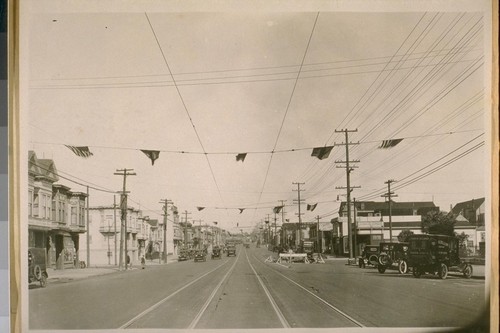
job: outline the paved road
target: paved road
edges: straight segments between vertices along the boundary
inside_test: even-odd
[[[227,329],[267,328],[386,327],[446,327],[467,325],[479,315],[485,302],[484,280],[467,280],[458,275],[451,275],[444,281],[430,275],[417,279],[410,275],[399,275],[395,270],[380,274],[374,269],[345,265],[346,261],[329,261],[325,264],[303,264],[281,265],[264,261],[271,254],[266,249],[238,247],[237,256],[197,263],[190,261],[98,276],[76,281],[49,284],[45,289],[37,288],[29,290],[30,329],[48,329],[176,328]]]

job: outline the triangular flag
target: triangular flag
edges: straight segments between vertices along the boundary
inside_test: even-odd
[[[238,208],[240,212],[241,215],[244,210],[244,207],[242,210],[242,208]]]
[[[322,160],[328,158],[333,146],[328,146],[324,147],[319,147],[313,148],[313,150],[311,156],[315,156],[319,159]]]
[[[212,222],[216,225],[219,223],[216,221]]]
[[[277,206],[273,208],[273,212],[277,214],[279,214],[281,210],[283,207],[284,206]]]
[[[395,146],[400,143],[403,139],[393,139],[389,140],[383,140],[381,144],[378,148],[380,149],[384,149],[391,148]]]
[[[152,150],[141,150],[147,157],[151,159],[152,163],[153,166],[155,161],[155,160],[159,158],[160,151]]]
[[[308,211],[312,211],[316,208],[317,204],[317,203],[312,205],[308,204],[307,205],[307,209]]]
[[[200,211],[206,208],[204,207],[197,207],[197,210]]]
[[[244,161],[246,157],[247,153],[241,153],[236,156],[236,161],[240,161],[244,162]]]
[[[285,219],[286,223],[287,222],[291,221],[289,219]]]
[[[78,156],[86,158],[87,158],[94,155],[90,151],[88,146],[82,146],[76,147],[78,146],[74,146],[64,145],[67,147],[71,150]]]

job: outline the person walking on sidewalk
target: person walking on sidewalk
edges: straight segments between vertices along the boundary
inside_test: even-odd
[[[145,266],[146,262],[144,256],[142,256],[141,259],[141,263],[142,269],[145,269]]]

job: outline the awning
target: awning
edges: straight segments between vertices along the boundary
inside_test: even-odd
[[[332,231],[333,229],[333,224],[330,222],[321,222],[320,221],[319,226],[320,231]]]

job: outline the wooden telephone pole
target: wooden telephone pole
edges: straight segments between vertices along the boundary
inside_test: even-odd
[[[125,259],[125,269],[126,271],[128,266],[127,257],[128,259],[127,242],[128,238],[127,233],[127,196],[126,185],[126,180],[127,176],[137,175],[133,172],[133,169],[129,169],[123,168],[125,169],[117,169],[114,175],[118,175],[123,176],[123,190],[120,192],[121,194],[120,206],[121,210],[121,221],[120,244],[120,259],[119,266],[121,271],[123,264],[123,259]],[[123,246],[125,251],[125,256],[123,256]]]

